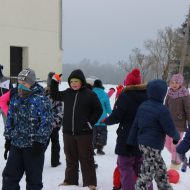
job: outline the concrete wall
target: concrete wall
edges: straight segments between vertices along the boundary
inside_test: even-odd
[[[42,79],[46,79],[49,71],[62,72],[62,62],[61,39],[61,0],[0,0],[0,62],[4,67],[4,75],[10,76],[10,46],[14,46],[23,47],[23,68],[29,67],[35,70],[37,77]]]

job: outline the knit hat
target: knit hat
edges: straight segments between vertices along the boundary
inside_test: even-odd
[[[47,79],[47,87],[50,87],[52,78],[55,73],[53,72],[49,72]]]
[[[32,69],[28,68],[27,69],[23,69],[18,75],[18,80],[23,81],[24,81],[32,86],[33,85],[35,84],[36,77],[35,73]]]
[[[183,75],[179,73],[180,74],[175,74],[171,77],[170,81],[174,81],[180,85],[183,85],[184,79]]]
[[[125,86],[130,85],[137,85],[141,83],[141,79],[140,70],[137,68],[136,68],[132,70],[126,77],[124,81],[124,84]]]
[[[103,85],[101,80],[97,79],[94,81],[94,83],[93,87],[101,88],[104,89]]]

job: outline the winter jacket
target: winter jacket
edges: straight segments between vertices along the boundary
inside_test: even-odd
[[[175,140],[178,141],[180,138],[179,134],[176,128],[172,119],[169,111],[167,107],[163,105],[163,101],[166,93],[167,91],[167,84],[162,80],[154,80],[150,82],[149,81],[147,88],[147,90],[148,100],[143,103],[139,108],[134,122],[130,132],[130,134],[127,141],[127,144],[133,145],[140,144],[148,146],[153,148],[156,149],[162,150],[164,146],[166,134],[171,137]]]
[[[166,97],[165,104],[167,106],[171,113],[171,115],[177,129],[181,132],[185,132],[187,129],[187,121],[189,121],[190,123],[190,97],[189,95],[187,96],[179,97],[175,99],[169,96]]]
[[[9,91],[7,92],[1,96],[0,97],[0,107],[2,111],[5,115],[6,117],[8,113],[9,104],[10,100],[10,91]]]
[[[68,79],[68,83],[70,86],[70,82],[71,78],[76,78],[80,79],[82,83],[82,87],[78,90],[74,90],[71,88],[69,88],[63,91],[58,91],[58,83],[52,79],[51,84],[51,88],[50,92],[51,96],[54,100],[63,101],[64,103],[63,129],[63,133],[68,134],[75,135],[92,134],[92,126],[97,122],[100,117],[102,113],[102,109],[101,104],[96,94],[86,87],[86,81],[84,75],[81,70],[74,70],[70,75]]]
[[[10,79],[4,76],[1,76],[0,79],[0,96],[1,96],[7,92],[12,88],[12,83],[11,85]]]
[[[51,126],[52,121],[51,106],[50,102],[44,93],[43,87],[37,84],[31,86],[32,94],[25,98],[19,97],[17,93],[12,97],[10,102],[7,120],[4,133],[5,138],[11,140],[11,144],[19,148],[31,147],[34,141],[46,145],[52,131],[52,124]]]
[[[95,87],[94,89],[93,87],[93,93],[94,91],[97,95],[101,103],[103,110],[103,112],[97,123],[96,122],[95,126],[107,126],[103,123],[100,123],[101,120],[107,117],[107,114],[110,114],[112,110],[111,109],[110,101],[108,96],[106,92],[101,88],[99,88]]]
[[[109,117],[105,120],[106,125],[111,125],[119,123],[119,126],[117,130],[117,139],[115,151],[116,154],[126,156],[141,156],[141,154],[138,148],[139,147],[132,147],[128,145],[126,145],[126,140],[129,134],[131,126],[135,117],[138,108],[141,103],[147,99],[146,90],[146,85],[141,84],[143,85],[133,85],[125,87],[125,88],[118,98],[116,102],[113,110]]]
[[[52,122],[53,128],[61,128],[63,117],[63,105],[61,101],[57,101],[53,100],[50,96],[50,94],[49,90],[45,89],[45,94],[49,99],[51,103],[51,111],[53,116],[53,120]]]
[[[190,148],[190,127],[188,127],[187,131],[184,138],[183,139],[177,147],[176,150],[179,154],[185,154]]]

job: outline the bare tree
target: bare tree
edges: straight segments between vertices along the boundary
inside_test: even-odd
[[[139,48],[134,48],[136,49],[133,49],[130,55],[129,54],[129,58],[128,61],[119,61],[118,64],[120,67],[124,69],[127,73],[131,71],[132,69],[136,67],[140,69],[141,71],[142,78],[143,82],[144,80],[148,74],[148,69],[151,64],[151,61],[150,63],[148,57],[143,54]]]
[[[163,30],[159,30],[158,32],[157,39],[155,40],[147,40],[145,43],[145,47],[151,57],[157,73],[158,76],[161,70],[162,75],[163,76],[161,76],[163,80],[167,80],[169,72],[169,69],[171,61],[176,59],[175,46],[175,36],[176,38],[175,29],[174,31],[171,27],[167,27]]]

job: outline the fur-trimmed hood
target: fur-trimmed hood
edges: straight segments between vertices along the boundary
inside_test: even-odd
[[[147,84],[141,84],[137,85],[129,85],[124,88],[123,91],[128,92],[126,91],[135,90],[146,90],[147,88]]]

